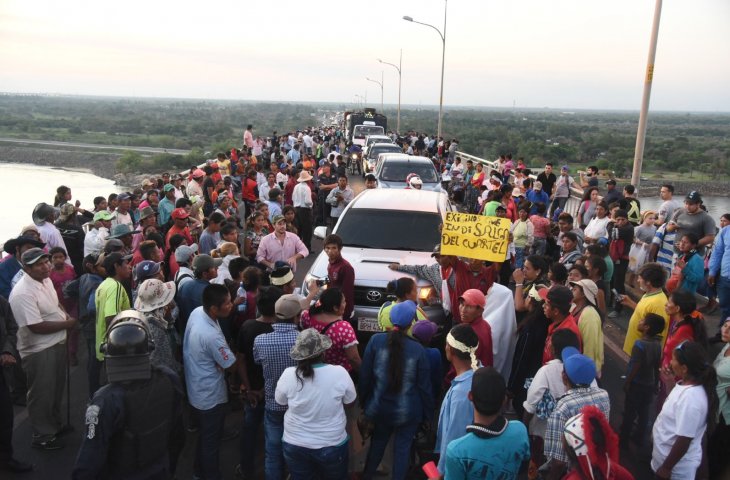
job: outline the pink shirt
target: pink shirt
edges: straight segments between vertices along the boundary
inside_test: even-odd
[[[328,364],[341,366],[350,372],[353,368],[345,352],[345,349],[358,344],[355,332],[352,326],[349,322],[342,320],[335,320],[324,333],[332,340],[332,346],[325,352],[325,360]],[[301,316],[301,325],[303,329],[309,328],[313,328],[321,333],[328,325],[320,322],[316,319],[309,316],[309,311],[305,310]]]
[[[50,278],[52,282],[58,298],[64,308],[68,314],[75,318],[78,318],[78,303],[77,299],[72,297],[70,298],[64,296],[63,291],[64,286],[76,279],[76,276],[74,268],[68,264],[64,264],[64,271],[60,272],[52,268],[50,272]]]
[[[297,235],[290,232],[285,232],[285,236],[283,242],[278,239],[275,232],[274,232],[263,237],[260,242],[257,252],[256,260],[260,263],[264,260],[271,262],[282,261],[286,262],[291,257],[298,253],[305,257],[309,255],[309,251],[301,240]],[[296,272],[296,264],[292,267],[292,271]]]
[[[547,218],[537,215],[533,215],[529,218],[533,225],[533,234],[535,238],[547,238],[550,232],[550,222]]]

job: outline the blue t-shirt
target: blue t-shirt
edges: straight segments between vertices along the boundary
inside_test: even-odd
[[[506,431],[499,436],[488,438],[482,438],[471,432],[449,443],[446,453],[446,466],[444,474],[445,480],[505,480],[516,479],[523,463],[530,459],[530,450],[526,427],[520,421],[509,421]]]
[[[201,234],[198,244],[199,244],[200,252],[206,254],[211,254],[211,251],[216,249],[218,244],[221,241],[220,232],[210,233],[206,228]]]
[[[229,347],[217,320],[211,319],[205,312],[202,306],[195,309],[190,316],[185,333],[183,347],[184,370],[189,403],[198,410],[209,410],[218,405],[228,401],[224,370],[235,363],[235,356]]]
[[[473,406],[468,398],[468,394],[471,390],[474,371],[468,370],[453,379],[441,405],[434,452],[445,452],[449,443],[454,440],[462,437],[466,432],[466,427],[474,422]],[[445,470],[446,455],[441,455],[438,465],[440,472]]]

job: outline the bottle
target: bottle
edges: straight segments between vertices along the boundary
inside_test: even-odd
[[[247,309],[247,294],[242,281],[239,288],[237,292],[237,297],[239,297],[243,298],[243,302],[238,305],[237,308],[239,313],[245,313]]]

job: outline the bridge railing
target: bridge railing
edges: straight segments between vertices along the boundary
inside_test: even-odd
[[[563,211],[568,213],[577,220],[577,215],[583,195],[583,190],[570,187],[571,195],[568,200]],[[497,161],[487,160],[467,153],[462,151],[457,151],[456,155],[462,158],[462,161],[470,160],[475,163],[481,163],[486,168],[490,170],[495,169],[496,171],[498,165]],[[540,168],[535,169],[531,168],[529,169],[533,172],[529,177],[536,181],[537,176],[544,169]],[[513,174],[510,175],[512,180]]]

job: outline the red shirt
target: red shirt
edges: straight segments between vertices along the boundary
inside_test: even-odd
[[[678,327],[674,324],[670,326],[669,333],[664,346],[661,364],[662,369],[670,365],[674,349],[687,340],[692,341],[694,340],[694,330],[691,324],[682,322]]]
[[[60,272],[51,267],[49,276],[52,282],[59,301],[63,306],[67,313],[73,317],[78,317],[78,299],[73,297],[66,298],[63,293],[63,287],[77,278],[74,269],[71,265],[64,264],[64,270]]]
[[[483,366],[493,366],[493,349],[491,327],[483,318],[479,318],[468,325],[470,325],[477,335],[479,342],[476,354],[477,357],[481,362]]]
[[[327,272],[331,287],[332,286],[340,288],[346,299],[346,308],[342,318],[349,320],[354,309],[354,288],[355,274],[354,269],[350,263],[341,256],[338,261],[328,263]]]
[[[552,350],[552,336],[555,331],[562,329],[568,329],[574,332],[579,340],[580,349],[582,352],[582,341],[580,331],[576,322],[572,315],[569,314],[561,323],[551,323],[548,327],[548,336],[547,336],[543,353],[543,365],[553,359]]]
[[[181,229],[175,225],[174,225],[168,230],[165,241],[166,249],[169,249],[169,240],[173,235],[177,234],[181,234],[185,239],[188,245],[193,245],[194,242],[190,233],[190,229],[187,226]]]
[[[242,188],[242,198],[250,202],[256,202],[257,199],[254,190],[257,186],[256,181],[250,178],[246,178],[243,183]]]

